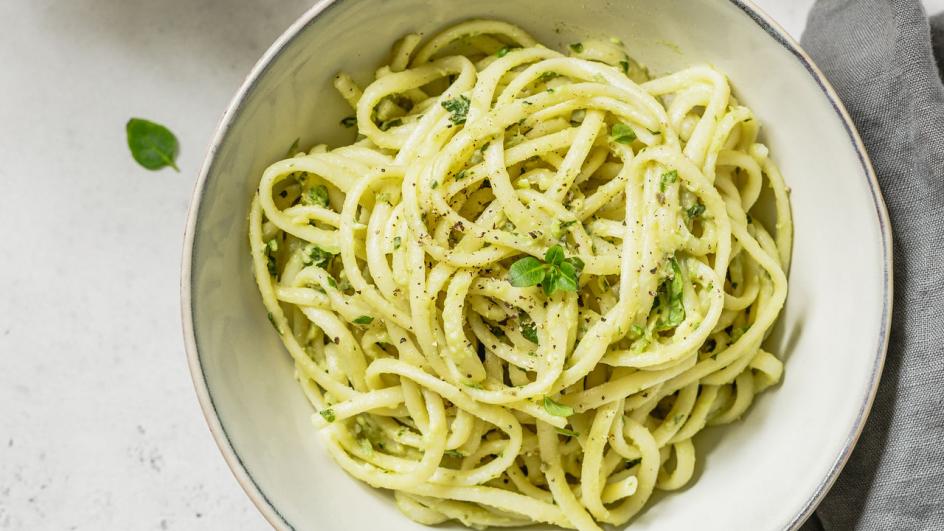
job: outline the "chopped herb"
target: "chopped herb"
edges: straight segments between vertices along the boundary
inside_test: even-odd
[[[459,97],[454,99],[444,101],[440,104],[451,114],[450,121],[457,125],[464,124],[469,110],[470,100],[464,95],[460,95]]]
[[[393,127],[397,127],[403,124],[402,118],[397,118],[381,123],[379,127],[381,131],[386,131]]]
[[[539,342],[535,324],[528,314],[524,313],[519,317],[519,327],[522,334],[525,338],[533,343],[538,344]]]
[[[580,53],[584,50],[584,46],[581,42],[577,42],[569,45],[569,48],[575,52],[576,53]]]
[[[509,45],[503,47],[496,52],[495,55],[500,58],[505,56],[509,52],[514,49],[520,48],[520,46],[514,45]]]
[[[268,312],[267,315],[269,321],[275,329],[281,336],[282,332],[282,331],[276,322],[274,316],[271,312]]]
[[[302,251],[302,261],[305,266],[314,265],[324,269],[330,262],[334,255],[313,244],[307,244]]]
[[[629,62],[627,61],[620,61],[619,63],[621,70],[622,68],[623,73],[628,75],[629,66]]]
[[[706,208],[704,204],[697,202],[686,210],[686,214],[687,214],[689,218],[694,219],[700,217],[704,213]]]
[[[568,221],[563,221],[559,223],[559,227],[561,231],[563,231],[577,223],[577,220],[572,220]]]
[[[669,171],[662,174],[660,181],[660,191],[664,192],[669,184],[674,183],[678,180],[678,171],[673,169]]]
[[[323,185],[316,185],[306,190],[301,199],[302,204],[319,206],[324,208],[328,207],[329,201],[328,189]]]
[[[374,319],[373,317],[365,315],[363,315],[353,320],[353,323],[363,325],[367,325],[371,324]]]
[[[680,324],[684,321],[686,314],[685,308],[682,300],[683,290],[683,282],[680,268],[676,259],[674,257],[669,260],[673,275],[669,278],[660,286],[658,300],[659,305],[662,309],[662,313],[656,325],[656,329],[660,331],[672,329]]]
[[[561,434],[566,436],[573,437],[578,437],[580,434],[577,432],[564,428],[556,428],[556,431]]]
[[[266,242],[265,252],[267,263],[267,270],[271,276],[277,276],[278,272],[277,267],[277,261],[274,253],[278,251],[278,242],[275,238]]]
[[[449,450],[445,450],[444,455],[452,457],[461,458],[466,457],[462,453],[457,450],[453,449]]]
[[[318,412],[327,422],[331,423],[336,420],[336,416],[332,408],[326,408],[328,409],[323,409]]]
[[[559,403],[546,396],[544,396],[543,403],[544,409],[550,414],[554,416],[568,417],[574,414],[573,408]]]
[[[625,144],[629,144],[637,138],[633,129],[628,125],[621,123],[616,123],[611,129],[610,139],[615,142]]]
[[[467,170],[463,169],[454,176],[455,181],[456,180],[460,180],[463,179],[466,175],[466,171]]]
[[[437,181],[433,181],[431,185],[431,189],[435,189],[439,186],[439,182]]]
[[[635,324],[630,327],[629,334],[634,338],[638,338],[642,337],[645,333],[645,329],[641,326],[637,324]]]
[[[131,118],[126,124],[127,143],[134,159],[140,165],[149,170],[158,170],[168,166],[179,172],[175,160],[179,147],[177,138],[171,131],[162,125],[141,118]]]
[[[395,249],[399,249],[401,245],[402,239],[400,236],[397,236],[393,238],[393,248]]]
[[[289,148],[286,153],[286,157],[291,157],[297,153],[298,153],[299,149],[300,142],[300,138],[296,138]]]
[[[347,128],[349,128],[355,126],[357,122],[357,120],[355,116],[350,116],[343,118],[340,122],[341,125]]]
[[[334,278],[330,276],[327,277],[327,282],[329,286],[335,289],[338,289],[338,285]]]
[[[545,82],[550,81],[550,80],[560,76],[557,72],[547,71],[542,73],[539,77],[539,81]]]

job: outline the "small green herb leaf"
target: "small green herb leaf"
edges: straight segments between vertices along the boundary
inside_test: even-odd
[[[570,49],[574,51],[576,53],[580,53],[584,50],[584,46],[581,42],[577,42],[569,45]]]
[[[627,61],[620,61],[619,63],[620,67],[624,74],[628,74],[629,66],[629,62]]]
[[[559,403],[546,396],[544,396],[543,403],[544,409],[550,414],[554,416],[568,417],[574,414],[573,408]]]
[[[400,236],[397,236],[393,238],[393,248],[395,249],[399,249],[401,245],[402,239]]]
[[[517,261],[510,267],[508,281],[515,287],[528,287],[536,285],[543,281],[547,273],[547,266],[537,259],[531,256],[527,256]]]
[[[470,101],[466,96],[460,95],[459,97],[444,101],[440,104],[451,114],[450,119],[455,125],[460,125],[465,123],[468,112],[469,111]]]
[[[367,325],[371,324],[374,319],[373,317],[365,315],[363,315],[353,320],[353,323],[363,325]]]
[[[550,80],[560,76],[558,73],[550,71],[545,71],[539,76],[539,80],[543,82],[546,82]]]
[[[319,413],[327,422],[331,423],[336,420],[336,416],[334,412],[331,408],[327,408],[319,411]]]
[[[621,123],[616,123],[611,129],[610,139],[615,142],[625,144],[629,144],[637,138],[633,129],[628,125]]]
[[[466,456],[457,450],[453,449],[449,450],[444,451],[444,455],[457,458],[462,458]]]
[[[148,170],[157,170],[168,166],[179,172],[175,159],[179,148],[178,141],[174,134],[164,126],[150,121],[138,118],[132,118],[127,122],[126,127],[127,142],[132,155],[135,161]]]

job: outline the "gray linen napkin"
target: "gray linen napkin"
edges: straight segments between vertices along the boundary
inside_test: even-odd
[[[837,90],[867,146],[889,210],[894,236],[894,307],[890,346],[879,391],[865,430],[843,473],[803,530],[944,530],[944,88],[939,67],[944,57],[944,19],[940,15],[929,20],[918,0],[817,0],[801,42]]]

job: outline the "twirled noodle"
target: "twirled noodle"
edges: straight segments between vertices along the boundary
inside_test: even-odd
[[[779,381],[783,364],[761,347],[785,301],[792,232],[787,190],[765,147],[757,142],[758,125],[750,110],[735,101],[724,74],[702,65],[653,79],[612,40],[574,43],[570,57],[542,46],[520,28],[497,21],[470,21],[450,27],[424,43],[412,34],[395,44],[392,60],[363,91],[349,76],[339,75],[335,84],[357,113],[343,122],[361,133],[352,145],[335,149],[319,146],[274,164],[265,171],[250,212],[250,240],[257,283],[272,322],[295,361],[297,379],[316,410],[314,425],[325,433],[329,451],[349,474],[375,487],[391,489],[401,510],[419,523],[434,524],[453,519],[472,527],[517,526],[539,521],[584,531],[629,521],[656,489],[675,490],[689,482],[696,461],[692,437],[707,425],[736,421],[759,391]],[[509,269],[527,255],[555,266],[566,255],[578,282],[555,290],[511,283]],[[751,214],[766,183],[773,195],[773,232]]]

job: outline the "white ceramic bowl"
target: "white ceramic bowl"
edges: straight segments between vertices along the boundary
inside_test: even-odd
[[[369,72],[386,57],[391,43],[408,31],[429,31],[469,17],[495,17],[518,23],[545,43],[560,46],[589,37],[621,37],[634,57],[660,73],[698,62],[711,62],[729,75],[738,97],[762,120],[765,138],[791,189],[796,228],[789,299],[768,348],[786,358],[785,379],[780,386],[760,396],[743,421],[701,435],[697,440],[699,463],[695,480],[684,491],[656,497],[631,527],[642,530],[778,530],[799,527],[834,480],[857,440],[874,395],[886,348],[891,305],[890,227],[877,184],[856,131],[832,90],[798,45],[756,8],[740,0],[665,2],[661,0],[438,0],[322,0],[287,30],[256,65],[224,116],[197,185],[186,235],[182,280],[182,302],[186,344],[197,393],[212,432],[237,479],[268,520],[279,529],[407,531],[423,528],[400,515],[389,496],[354,481],[330,460],[309,420],[312,411],[293,379],[291,361],[268,323],[251,275],[246,221],[250,198],[264,167],[282,157],[297,136],[302,144],[350,142],[351,133],[336,126],[349,111],[330,85],[336,71]]]

